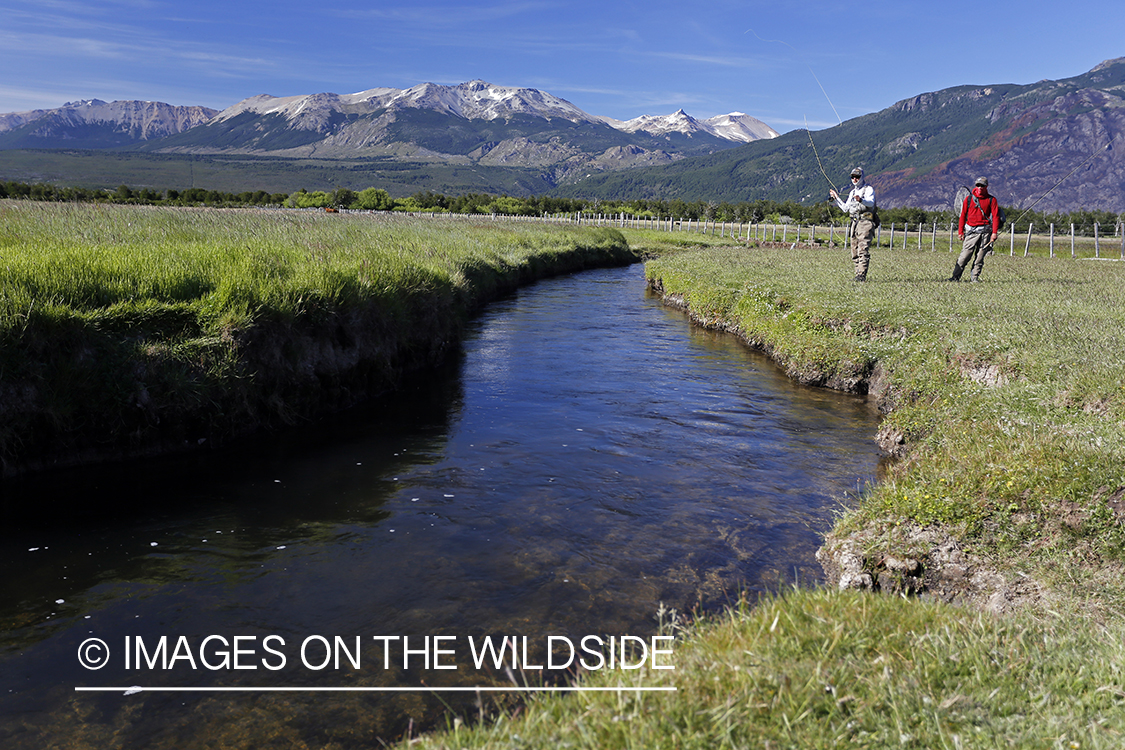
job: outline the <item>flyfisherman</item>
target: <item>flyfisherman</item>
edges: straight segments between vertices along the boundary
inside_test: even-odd
[[[964,268],[972,261],[975,254],[970,280],[978,283],[987,253],[993,246],[999,234],[999,211],[997,199],[989,194],[987,177],[978,177],[970,195],[966,196],[961,207],[958,233],[963,242],[963,249],[956,262],[950,281],[960,281]]]
[[[834,199],[839,208],[849,215],[851,220],[848,231],[855,274],[854,281],[865,282],[870,260],[870,245],[877,226],[877,212],[874,188],[865,182],[863,168],[857,167],[851,171],[852,188],[846,201],[842,200],[835,189],[829,191],[830,196]]]

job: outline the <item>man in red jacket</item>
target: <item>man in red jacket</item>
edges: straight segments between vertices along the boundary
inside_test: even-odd
[[[997,200],[988,194],[988,179],[982,176],[978,178],[970,195],[966,197],[961,208],[958,233],[963,242],[963,249],[957,260],[952,276],[948,281],[959,281],[964,269],[976,254],[970,278],[971,282],[977,282],[983,269],[985,257],[998,237],[999,229],[999,208]]]

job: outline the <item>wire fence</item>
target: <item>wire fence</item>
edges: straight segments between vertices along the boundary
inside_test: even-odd
[[[412,214],[418,216],[514,221],[547,222],[673,232],[696,232],[740,241],[786,245],[840,247],[847,246],[847,226],[786,223],[749,222],[724,222],[702,219],[636,216],[625,214],[562,213],[542,216],[515,216],[499,214],[456,214],[437,212]],[[1125,233],[1122,222],[1114,224],[1068,225],[1061,227],[1052,224],[1042,227],[1032,224],[1004,227],[992,251],[1018,256],[1125,259]],[[941,227],[936,223],[892,223],[878,227],[872,246],[891,249],[959,252],[962,246],[955,221]]]

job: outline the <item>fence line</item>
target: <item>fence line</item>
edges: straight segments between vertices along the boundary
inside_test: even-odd
[[[404,215],[434,218],[555,223],[675,232],[695,232],[742,241],[841,247],[847,244],[847,225],[829,224],[825,225],[769,222],[731,222],[702,219],[642,216],[580,212],[558,213],[539,216],[519,216],[500,214],[456,214],[445,212],[409,212]],[[872,246],[895,250],[896,230],[900,237],[899,249],[924,250],[924,235],[929,231],[929,251],[937,252],[938,222],[916,224],[891,222],[889,227],[879,226]],[[1076,234],[1076,224],[1069,224],[1071,258],[1087,257],[1102,258],[1102,244],[1108,235],[1103,234],[1101,225],[1094,222],[1092,237]],[[1056,227],[1052,222],[1045,233],[1035,234],[1034,223],[1029,223],[1026,230],[1023,257],[1029,257],[1039,251],[1051,258],[1057,257],[1055,251]],[[1114,236],[1119,244],[1117,259],[1125,260],[1125,233],[1122,222],[1114,224]],[[956,238],[957,222],[950,222],[947,233],[949,253],[960,250],[960,238]],[[1009,255],[1015,257],[1016,226],[1004,228],[1001,234],[1008,234]],[[344,210],[348,213],[389,213]],[[888,239],[884,243],[884,229]]]

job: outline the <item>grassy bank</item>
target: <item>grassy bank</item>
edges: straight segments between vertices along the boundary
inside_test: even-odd
[[[390,389],[406,374],[433,364],[448,351],[470,313],[485,302],[538,277],[636,260],[619,232],[543,225],[413,221],[405,218],[299,212],[178,210],[114,206],[80,206],[0,201],[0,459],[7,474],[42,466],[149,452],[216,441],[263,426],[292,423]]]
[[[445,732],[416,739],[408,746],[422,750],[477,748],[621,748],[713,750],[717,748],[884,749],[889,748],[1118,748],[1125,739],[1125,693],[1122,689],[1123,628],[1106,633],[1073,627],[1063,620],[1048,625],[1019,614],[1002,620],[978,612],[857,592],[821,591],[795,591],[750,607],[737,607],[692,627],[675,649],[675,671],[594,672],[583,681],[584,687],[676,687],[676,692],[585,692],[532,700],[525,709],[468,728],[459,725]]]
[[[855,540],[864,568],[877,581],[887,560],[915,557],[927,566],[937,562],[917,531],[939,532],[958,552],[958,566],[998,582],[1000,592],[1035,592],[1015,607],[1014,595],[986,614],[979,609],[854,591],[797,591],[694,624],[683,631],[672,672],[593,674],[585,685],[676,685],[676,694],[585,693],[534,701],[529,710],[420,740],[412,748],[500,747],[1111,748],[1125,743],[1125,502],[1125,303],[1125,264],[1014,257],[990,257],[982,284],[946,283],[953,261],[945,252],[885,251],[876,254],[867,284],[853,284],[846,250],[721,247],[665,254],[647,264],[648,278],[702,322],[736,330],[801,381],[870,393],[887,412],[880,442],[902,456],[888,477],[839,518],[831,540]]]
[[[648,273],[668,294],[681,296],[699,318],[736,327],[747,339],[770,352],[792,376],[807,382],[871,390],[887,414],[881,436],[886,447],[905,456],[893,472],[838,524],[838,532],[879,525],[891,537],[904,520],[944,526],[1007,569],[1034,576],[1071,596],[1116,610],[1125,599],[1123,584],[1104,580],[1099,571],[1120,564],[1125,550],[1125,509],[1120,500],[1125,481],[1125,310],[1121,295],[1125,264],[1063,259],[992,257],[981,284],[946,283],[952,264],[947,254],[905,251],[878,253],[868,284],[848,281],[845,252],[729,249],[664,257],[648,264]]]

